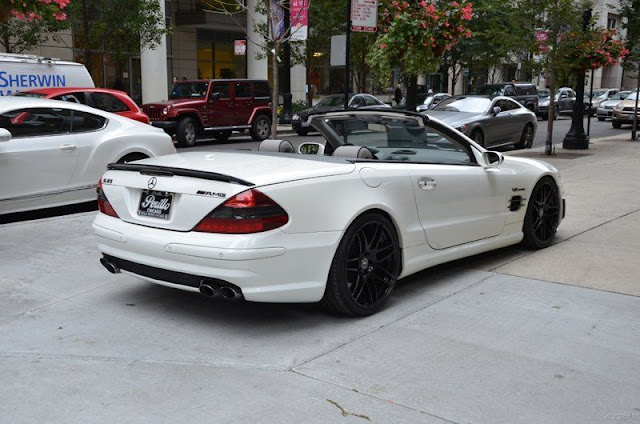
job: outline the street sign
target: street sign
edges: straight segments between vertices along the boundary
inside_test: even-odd
[[[351,11],[351,31],[358,32],[377,32],[377,0],[352,0]]]
[[[335,36],[331,36],[331,47],[330,66],[345,66],[346,62],[345,58],[346,56],[346,35],[337,35]]]

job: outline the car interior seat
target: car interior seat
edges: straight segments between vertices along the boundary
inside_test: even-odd
[[[267,139],[262,141],[258,147],[258,151],[274,152],[291,153],[295,153],[295,149],[291,142],[285,140],[281,140]]]

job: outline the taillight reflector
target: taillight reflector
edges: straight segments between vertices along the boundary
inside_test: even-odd
[[[102,179],[99,179],[98,186],[96,190],[97,194],[97,199],[98,207],[100,212],[113,217],[120,218],[108,200],[102,188]]]
[[[276,202],[258,190],[250,189],[229,199],[215,209],[196,226],[193,231],[214,233],[237,234],[245,234],[262,232],[281,227],[288,222],[288,214]]]

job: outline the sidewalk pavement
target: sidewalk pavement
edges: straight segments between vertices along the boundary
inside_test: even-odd
[[[602,423],[610,420],[640,422],[640,201],[640,143],[609,139],[594,142],[587,151],[558,151],[557,157],[544,158],[540,149],[510,153],[547,160],[562,170],[568,209],[554,246],[537,252],[513,246],[428,270],[400,281],[387,309],[363,320],[330,317],[313,305],[230,304],[146,283],[128,275],[109,275],[100,267],[90,226],[94,212],[0,226],[0,421],[15,423],[202,423],[578,423]]]

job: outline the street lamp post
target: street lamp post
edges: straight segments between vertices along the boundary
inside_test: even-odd
[[[290,124],[292,116],[292,105],[291,82],[291,52],[290,35],[291,27],[290,23],[291,19],[290,12],[290,1],[283,2],[284,16],[284,29],[289,32],[288,37],[283,46],[284,66],[284,72],[282,81],[283,105],[283,111],[279,121],[280,124]]]
[[[631,139],[633,140],[637,140],[638,115],[638,98],[640,95],[640,60],[637,65],[638,67],[637,75],[636,80],[637,78],[636,97],[634,111],[634,119],[632,128],[632,132]]]
[[[563,141],[563,149],[588,149],[589,139],[585,133],[583,120],[584,116],[584,97],[585,71],[580,71],[577,76],[576,99],[573,110],[571,127],[569,131],[566,135]],[[582,26],[583,32],[586,32],[592,15],[592,9],[588,9],[583,12],[583,24]]]

